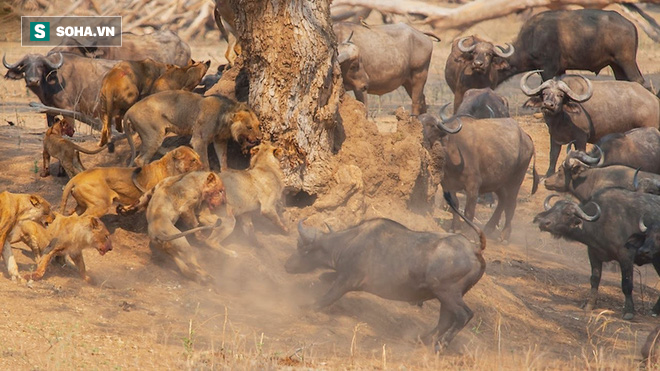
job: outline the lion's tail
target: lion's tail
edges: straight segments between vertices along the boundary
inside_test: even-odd
[[[72,177],[66,185],[63,191],[62,197],[60,205],[60,213],[66,216],[65,211],[68,198],[72,190],[75,185],[74,179]]]

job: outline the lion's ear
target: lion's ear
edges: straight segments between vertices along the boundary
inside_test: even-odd
[[[38,197],[34,195],[30,195],[30,201],[33,206],[37,206],[41,204],[41,202]]]
[[[90,223],[91,227],[94,229],[99,229],[102,222],[101,221],[98,217],[92,217]]]
[[[261,146],[255,146],[250,149],[250,154],[251,156],[255,156],[259,151],[259,147]]]
[[[211,172],[210,172],[207,178],[206,182],[207,184],[211,184],[217,182],[217,177],[215,173]]]
[[[273,155],[279,160],[281,160],[283,156],[283,150],[280,148],[278,147],[273,150]]]

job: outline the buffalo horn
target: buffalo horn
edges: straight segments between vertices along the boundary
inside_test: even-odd
[[[460,51],[465,53],[472,52],[476,47],[476,41],[472,46],[468,47],[463,44],[466,40],[470,38],[471,37],[462,37],[458,42],[457,46]]]
[[[634,174],[633,179],[633,186],[635,191],[637,191],[639,188],[639,183],[638,174],[640,170],[640,168],[637,168]]]
[[[454,129],[452,129],[447,126],[446,125],[446,121],[442,119],[442,122],[436,122],[436,126],[449,134],[455,134],[459,132],[462,128],[463,125],[461,120],[460,117],[456,117],[456,121],[458,122],[458,126]]]
[[[528,96],[534,96],[547,87],[553,80],[548,80],[539,85],[537,88],[531,89],[527,84],[527,79],[534,74],[541,74],[542,70],[533,70],[535,71],[530,71],[525,74],[521,79],[520,83],[520,87],[524,94]]]
[[[324,222],[325,225],[330,233],[334,233],[334,231],[330,225],[326,222]]]
[[[303,222],[307,218],[300,220],[298,224],[298,231],[300,236],[303,241],[312,241],[316,238],[316,233],[312,230],[308,229],[303,226]]]
[[[495,116],[494,110],[487,104],[486,107],[488,109],[490,116],[490,118],[494,118]]]
[[[604,162],[604,158],[603,153],[599,146],[594,145],[594,147],[599,154],[595,157],[591,156],[582,151],[577,151],[573,156],[586,164],[595,167],[600,167]]]
[[[584,80],[587,85],[587,91],[583,94],[580,95],[574,92],[564,81],[560,81],[557,85],[559,89],[563,91],[574,101],[579,103],[584,102],[590,99],[593,93],[593,86],[589,79],[581,75],[570,75],[573,76],[579,77]]]
[[[646,225],[644,224],[643,217],[641,217],[640,216],[639,225],[640,232],[645,233],[647,230],[648,229]]]
[[[574,140],[573,140],[568,143],[567,142],[566,153],[567,155],[571,152],[572,148],[575,148],[574,142],[576,141]]]
[[[555,194],[551,194],[545,198],[544,203],[544,208],[546,211],[550,209],[551,208],[550,201],[552,198],[561,196],[559,194],[553,193]]]
[[[445,104],[440,108],[439,115],[442,121],[444,122],[450,119],[450,117],[445,116],[445,111],[447,107],[451,104],[451,102]]]
[[[505,52],[505,50],[502,46],[498,45],[493,48],[494,53],[500,57],[505,58],[511,57],[516,49],[510,43],[506,43],[507,48]]]
[[[354,33],[354,31],[351,31],[351,32],[348,37],[343,43],[349,43]]]
[[[596,203],[592,201],[588,202],[591,203],[595,205],[596,209],[596,213],[592,216],[586,214],[578,205],[575,212],[577,216],[586,221],[591,222],[596,220],[600,217],[601,211],[600,206]]]
[[[59,52],[59,61],[56,63],[54,63],[50,62],[46,57],[45,59],[45,63],[52,69],[58,69],[62,66],[64,59],[63,61],[63,56],[61,52]]]
[[[21,64],[22,60],[13,64],[10,65],[6,60],[6,55],[3,55],[3,60],[2,58],[3,64],[6,68],[10,70],[15,68]]]

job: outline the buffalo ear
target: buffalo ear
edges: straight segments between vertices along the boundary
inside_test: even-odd
[[[23,78],[23,72],[15,71],[17,70],[11,69],[13,70],[8,70],[6,74],[5,73],[5,78],[8,79],[19,80]]]
[[[494,57],[492,62],[490,63],[498,70],[507,70],[511,67],[507,59],[499,57]]]
[[[574,102],[567,102],[563,104],[564,109],[566,112],[575,114],[580,113],[581,109],[579,104]]]
[[[572,177],[575,177],[582,173],[585,169],[585,167],[581,165],[576,165],[578,166],[573,166],[571,169],[571,173]]]
[[[630,236],[627,240],[624,245],[627,248],[636,250],[640,248],[643,244],[645,240],[645,234],[641,233],[635,233]]]
[[[34,195],[30,195],[30,201],[33,206],[37,206],[41,204],[41,203],[40,199],[36,196]]]
[[[541,108],[542,106],[542,98],[539,96],[534,96],[530,98],[523,104],[523,108]]]

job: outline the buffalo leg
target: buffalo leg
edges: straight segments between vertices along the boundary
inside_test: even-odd
[[[631,261],[624,261],[620,263],[622,280],[621,283],[622,291],[625,297],[624,307],[623,312],[623,320],[632,320],[634,316],[634,306],[632,297],[633,285],[633,265]]]
[[[653,265],[658,275],[660,276],[660,256],[656,254],[653,259]],[[660,312],[660,297],[659,297],[651,312],[652,316],[657,317]]]
[[[443,334],[439,334],[439,338],[436,344],[436,351],[438,352],[446,348],[460,330],[462,330],[473,317],[473,312],[464,302],[458,291],[455,296],[441,301],[441,306],[443,307],[447,306],[449,311],[453,313],[454,320],[449,328]]]
[[[478,182],[470,182],[475,185],[466,188],[465,193],[466,191],[466,197],[465,216],[467,220],[471,221],[474,219],[478,195],[479,185],[478,187]]]
[[[428,69],[413,73],[412,80],[408,83],[404,83],[404,87],[406,90],[412,101],[412,115],[417,116],[421,114],[426,112],[427,108],[423,91],[427,78],[428,73]]]
[[[364,104],[365,108],[366,116],[368,117],[369,112],[368,105],[368,95],[366,89],[362,90],[357,90],[357,88],[354,92],[356,99]]]
[[[602,261],[595,256],[595,252],[592,251],[592,248],[588,247],[588,252],[591,269],[590,285],[591,285],[590,293],[584,307],[585,310],[589,311],[593,310],[596,305],[598,293],[599,284],[601,279],[602,269]]]
[[[491,217],[484,228],[484,233],[489,234],[495,230],[499,222],[501,215],[505,208],[505,201],[508,197],[506,195],[506,190],[500,188],[496,193],[498,199],[496,208],[493,213]]]
[[[549,166],[545,176],[547,178],[554,174],[556,166],[561,149],[561,144],[556,143],[551,136],[550,141],[550,143]]]
[[[610,65],[613,71],[616,80],[625,80],[630,81],[637,82],[641,84],[646,87],[644,83],[645,81],[638,68],[635,60],[628,61],[616,62]]]
[[[348,280],[342,277],[338,277],[333,283],[331,287],[322,297],[318,299],[314,306],[318,310],[326,307],[330,305],[339,299],[348,292],[353,291],[353,287]]]
[[[434,345],[437,340],[438,340],[439,336],[445,333],[451,326],[454,321],[454,314],[448,310],[449,306],[440,304],[441,305],[438,323],[435,328],[423,336],[421,340],[426,344],[430,344],[433,340]]]

